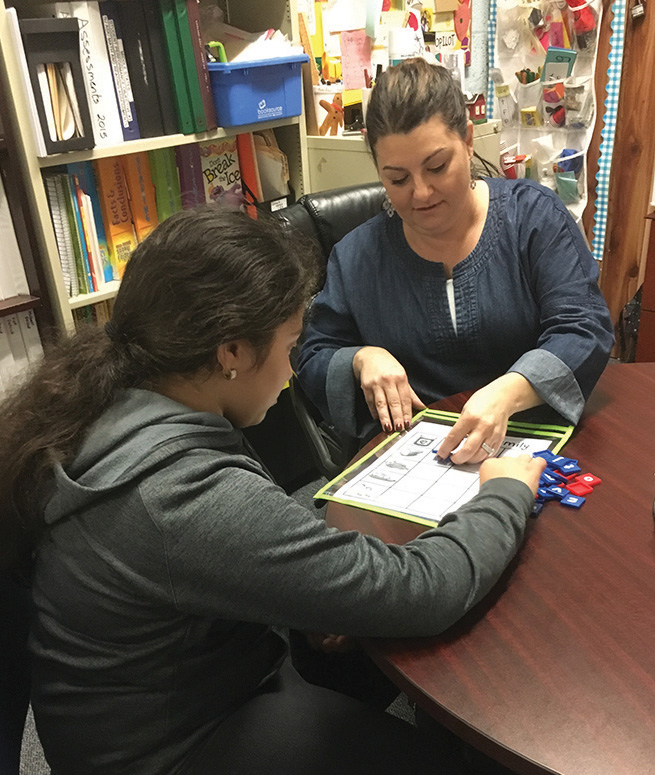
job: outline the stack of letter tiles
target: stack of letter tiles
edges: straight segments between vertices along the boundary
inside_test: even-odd
[[[548,450],[536,452],[533,456],[545,459],[547,466],[541,475],[533,512],[535,516],[540,513],[545,502],[552,500],[558,500],[562,505],[572,508],[580,508],[586,500],[586,496],[592,492],[594,487],[601,483],[601,479],[590,473],[581,473],[582,470],[577,460],[554,454]]]

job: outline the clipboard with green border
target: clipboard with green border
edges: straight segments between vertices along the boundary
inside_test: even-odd
[[[345,497],[340,494],[344,487],[355,479],[397,444],[401,443],[418,423],[427,422],[442,426],[453,426],[460,415],[454,412],[426,409],[414,416],[410,428],[406,431],[392,433],[367,454],[325,485],[314,495],[314,499],[332,501],[433,527],[438,526],[438,519],[430,519],[350,497]],[[574,426],[568,426],[517,422],[509,420],[507,428],[506,437],[503,443],[506,447],[514,444],[507,439],[517,438],[544,442],[538,449],[548,450],[555,454],[559,453],[573,433]],[[431,448],[425,452],[424,461],[433,452]]]

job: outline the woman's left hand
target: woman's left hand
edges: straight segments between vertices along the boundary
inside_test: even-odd
[[[437,453],[440,458],[444,459],[449,456],[454,464],[478,463],[497,454],[505,437],[509,417],[516,412],[539,405],[543,402],[530,384],[521,374],[511,372],[493,381],[473,394],[464,406],[459,418],[440,446]]]

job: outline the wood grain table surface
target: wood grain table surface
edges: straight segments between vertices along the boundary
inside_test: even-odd
[[[562,454],[579,459],[583,472],[590,471],[603,479],[579,511],[553,502],[547,503],[539,517],[531,522],[526,543],[489,596],[444,634],[432,638],[364,641],[364,646],[380,666],[407,695],[443,724],[519,774],[558,773],[565,775],[649,775],[655,773],[655,533],[652,509],[655,489],[655,363],[609,365],[589,400],[583,418]],[[356,529],[400,545],[426,529],[420,525],[331,502],[327,511],[327,522],[342,529]],[[435,407],[459,411],[465,398],[460,395],[438,402]]]

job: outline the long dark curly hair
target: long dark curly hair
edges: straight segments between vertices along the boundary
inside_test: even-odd
[[[292,240],[278,220],[260,215],[259,219],[209,206],[173,214],[137,247],[126,269],[107,330],[88,326],[50,346],[40,366],[33,375],[0,405],[0,568],[18,568],[28,559],[43,530],[42,508],[50,490],[54,462],[65,464],[73,459],[89,426],[110,406],[118,390],[139,385],[158,375],[191,373],[216,368],[216,347],[241,338],[252,344],[259,362],[264,361],[277,328],[306,304],[315,287],[316,267],[311,248],[295,235]]]

